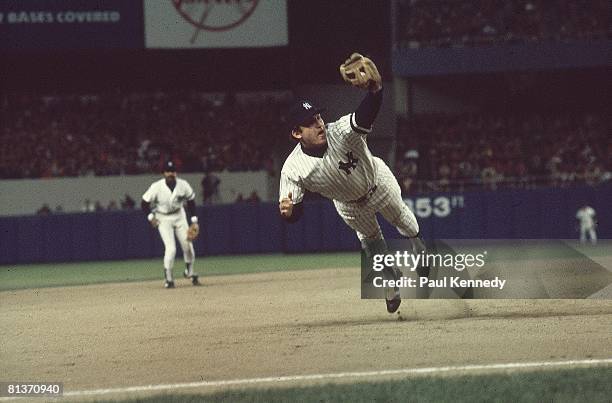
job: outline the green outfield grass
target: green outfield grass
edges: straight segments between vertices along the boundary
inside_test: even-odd
[[[103,283],[150,280],[162,279],[162,261],[160,257],[156,259],[94,262],[37,264],[0,266],[0,291],[5,290]],[[360,267],[360,256],[358,252],[348,253],[302,254],[241,255],[197,258],[196,263],[196,269],[202,276],[223,275],[290,270],[300,270],[343,267]],[[177,259],[175,266],[175,273],[180,275],[184,267],[181,259]]]
[[[58,263],[0,266],[0,291],[17,289],[119,282],[161,279],[162,258],[153,259],[94,262]],[[198,258],[196,262],[196,271],[205,276],[277,271],[345,267],[360,267],[360,254],[356,252],[345,253],[243,255],[207,257]],[[476,243],[470,242],[469,252],[477,252],[488,251],[487,261],[492,262],[496,261],[577,258],[604,258],[612,256],[612,241],[604,240],[594,247],[590,245],[581,246],[576,242],[550,241],[548,245],[544,242],[531,245],[529,241],[510,241],[509,245],[498,241],[484,242],[478,251],[473,250]],[[174,269],[179,276],[183,268],[182,258],[178,258]]]
[[[417,402],[530,402],[609,402],[612,395],[612,367],[605,368],[588,368],[548,371],[526,372],[448,377],[428,377],[376,382],[362,382],[351,384],[329,384],[321,386],[238,390],[204,395],[186,394],[169,394],[155,397],[127,400],[122,401],[133,403],[190,402],[288,402],[292,401],[309,402]]]

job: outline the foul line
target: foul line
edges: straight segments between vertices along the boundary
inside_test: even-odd
[[[62,396],[67,397],[102,395],[121,393],[157,391],[190,388],[215,387],[243,385],[245,386],[257,384],[303,381],[329,380],[347,378],[377,377],[395,375],[411,375],[434,374],[488,370],[498,370],[565,367],[570,366],[592,366],[612,364],[612,358],[606,359],[571,360],[563,361],[550,361],[473,365],[417,368],[356,372],[348,372],[321,374],[287,376],[211,381],[205,381],[185,383],[151,385],[117,388],[101,389],[65,392]],[[5,397],[0,400],[12,399]]]

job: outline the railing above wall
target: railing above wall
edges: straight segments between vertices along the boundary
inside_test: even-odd
[[[9,216],[34,214],[43,204],[47,204],[51,210],[55,210],[60,205],[63,212],[78,212],[83,210],[83,203],[88,198],[92,203],[99,201],[105,209],[113,200],[118,204],[128,194],[136,203],[136,208],[139,208],[142,195],[153,182],[162,178],[160,173],[150,175],[134,175],[90,177],[72,177],[37,179],[0,180],[0,216]],[[245,199],[255,191],[263,202],[271,199],[271,189],[272,183],[267,171],[241,172],[225,172],[213,173],[219,180],[218,191],[211,202],[218,203],[233,203],[240,193]],[[204,177],[203,173],[179,173],[178,176],[188,181],[196,194],[196,204],[203,204],[201,182]]]
[[[567,174],[554,176],[548,175],[530,175],[522,177],[510,177],[498,176],[486,178],[460,179],[453,179],[421,180],[407,179],[401,180],[403,189],[403,193],[410,193],[425,194],[433,192],[453,192],[480,191],[510,189],[515,189],[530,190],[544,188],[566,188],[586,185],[591,186],[599,186],[611,181],[608,174],[604,177],[580,178],[575,175]]]
[[[412,49],[407,47],[399,47],[392,52],[392,65],[394,74],[405,77],[470,73],[488,73],[492,72],[590,67],[608,66],[612,65],[612,40],[606,39],[587,41],[543,42],[466,47]]]

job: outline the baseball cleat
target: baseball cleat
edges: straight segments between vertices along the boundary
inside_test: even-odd
[[[185,269],[183,273],[183,276],[186,278],[191,279],[193,285],[200,285],[199,279],[199,275],[197,273],[193,273],[189,274],[189,270],[187,269]]]
[[[201,285],[201,283],[199,281],[199,276],[196,274],[194,274],[191,276],[192,284],[195,286]]]
[[[164,286],[166,288],[175,288],[174,281],[165,281]]]
[[[398,296],[390,300],[385,299],[386,303],[387,310],[389,313],[393,313],[397,311],[401,303],[401,298]]]
[[[398,287],[394,287],[393,289],[387,289],[385,301],[388,313],[393,313],[397,311],[401,303],[400,291]],[[404,274],[397,268],[387,266],[383,270],[383,276],[388,279],[399,280]]]

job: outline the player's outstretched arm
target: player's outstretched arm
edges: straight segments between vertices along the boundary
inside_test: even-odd
[[[378,114],[382,104],[383,98],[383,92],[382,89],[375,93],[368,92],[356,110],[354,116],[356,125],[362,128],[370,129],[372,126]]]

